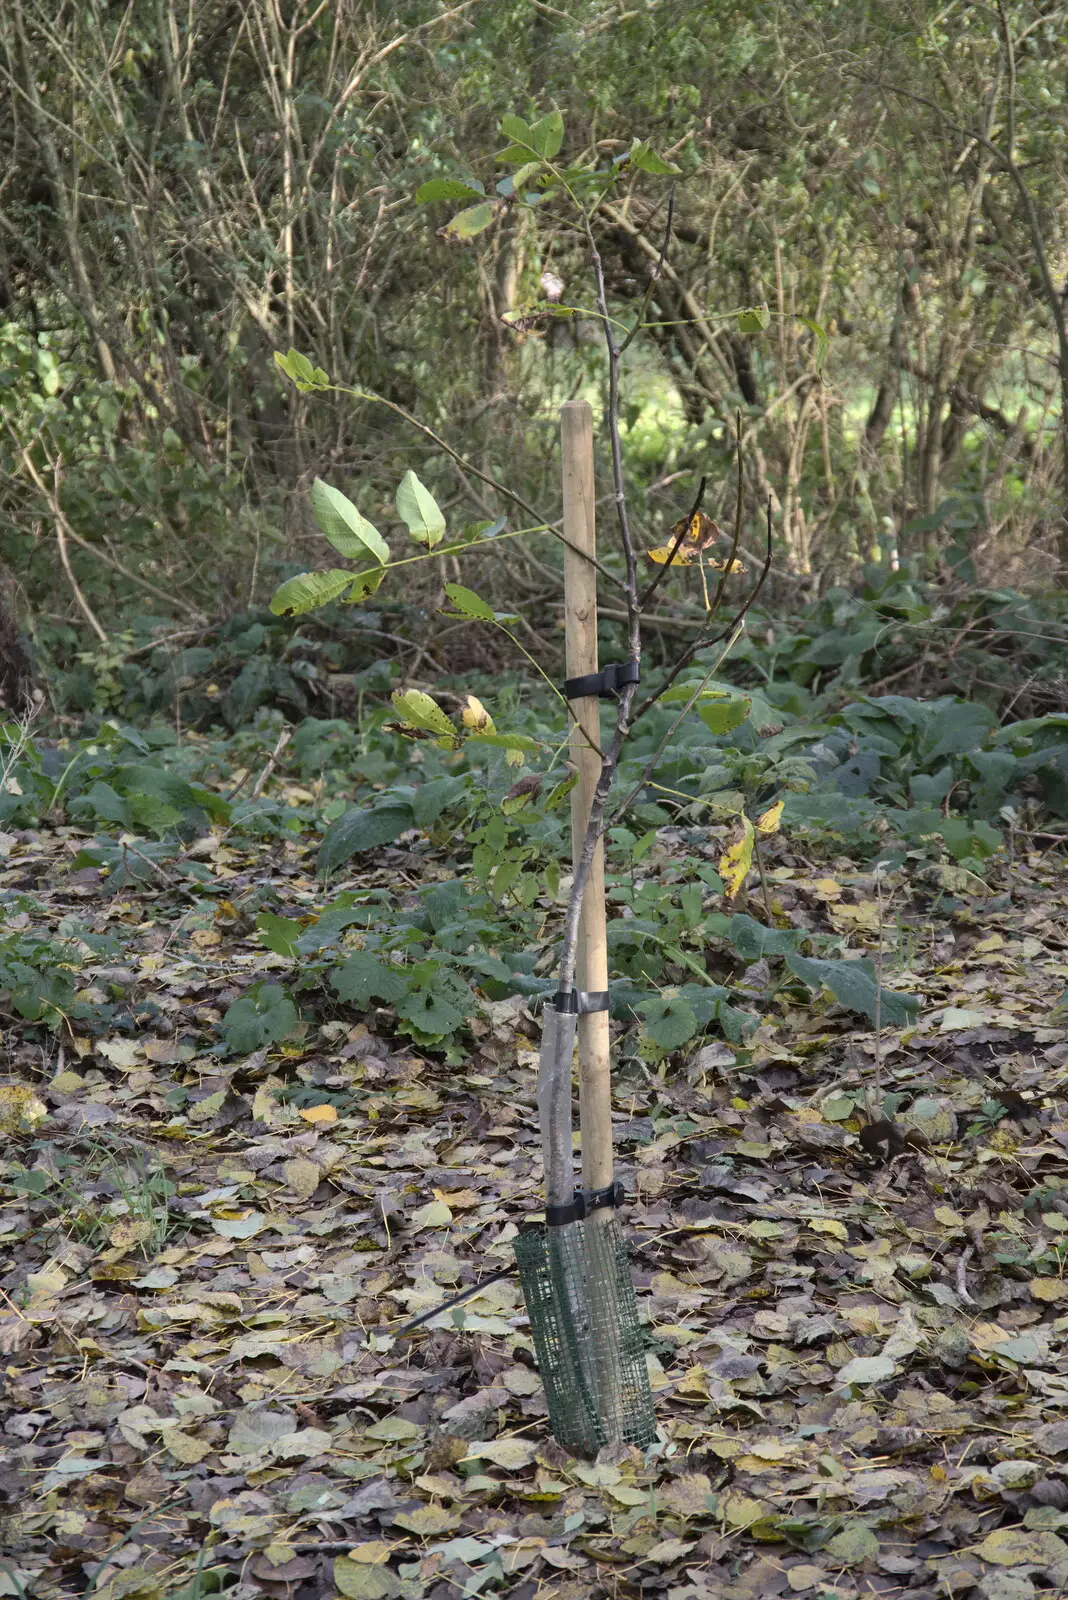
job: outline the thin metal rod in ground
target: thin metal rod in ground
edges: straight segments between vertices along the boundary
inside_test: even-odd
[[[487,1286],[515,1273],[517,1269],[515,1263],[511,1264],[484,1277],[474,1284],[468,1286],[443,1302],[411,1319],[396,1329],[383,1329],[383,1336],[394,1338],[404,1338],[440,1314],[455,1308]]]

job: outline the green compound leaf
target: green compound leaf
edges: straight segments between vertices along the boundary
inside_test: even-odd
[[[529,130],[529,139],[527,140],[540,157],[550,161],[559,151],[563,143],[564,127],[562,114],[555,110],[540,118]]]
[[[460,615],[481,620],[494,621],[496,614],[492,607],[471,590],[457,583],[446,583],[445,594]]]
[[[316,477],[311,490],[312,507],[321,530],[329,542],[343,555],[349,558],[361,558],[369,552],[381,566],[388,562],[390,554],[389,547],[376,529],[341,491]]]
[[[433,496],[424,486],[413,470],[407,470],[397,491],[396,498],[397,511],[406,524],[412,537],[430,549],[439,543],[445,532],[445,519]]]
[[[478,200],[484,193],[483,187],[472,181],[467,181],[454,178],[436,178],[423,183],[416,191],[415,198],[417,203],[423,204],[462,199],[471,199]]]
[[[308,358],[291,347],[287,353],[275,352],[274,359],[277,366],[303,392],[327,389],[331,387],[331,381],[328,374],[321,368],[314,367]]]
[[[636,140],[628,154],[630,164],[648,173],[655,175],[665,175],[676,174],[681,170],[678,165],[664,160],[646,142]]]
[[[300,574],[284,582],[275,592],[270,601],[270,610],[277,615],[300,615],[318,608],[339,597],[352,583],[356,576],[353,572],[340,569],[331,569],[325,572]]]
[[[505,137],[517,143],[524,144],[533,148],[533,131],[530,125],[523,119],[513,114],[507,114],[502,117],[499,127]]]
[[[446,236],[462,240],[473,238],[486,229],[494,220],[498,207],[493,202],[484,202],[458,212],[440,231]]]

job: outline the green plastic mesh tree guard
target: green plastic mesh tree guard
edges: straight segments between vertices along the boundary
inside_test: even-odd
[[[644,1447],[656,1438],[656,1425],[628,1252],[619,1225],[610,1213],[595,1213],[586,1219],[554,1227],[534,1226],[523,1229],[514,1243],[521,1285],[547,1401],[552,1434],[563,1447],[594,1455],[605,1443],[621,1441]]]

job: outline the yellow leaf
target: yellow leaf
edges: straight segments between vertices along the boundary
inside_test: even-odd
[[[1045,1530],[1028,1531],[1022,1528],[995,1529],[977,1548],[976,1552],[983,1560],[999,1566],[1017,1566],[1024,1565],[1049,1566],[1062,1563],[1068,1555],[1068,1546],[1056,1533]]]
[[[752,824],[744,814],[732,834],[731,841],[719,862],[719,872],[725,887],[725,895],[728,900],[737,898],[752,864],[755,833]]]
[[[148,1239],[154,1231],[152,1222],[144,1218],[121,1218],[110,1228],[108,1236],[110,1245],[116,1250],[126,1251]]]
[[[49,1261],[42,1270],[28,1274],[25,1281],[33,1303],[50,1299],[66,1286],[68,1279],[67,1275],[54,1261]]]
[[[36,1097],[31,1087],[19,1084],[0,1085],[0,1132],[11,1134],[21,1131],[33,1131],[37,1124],[49,1116],[46,1106]]]
[[[719,538],[721,531],[715,521],[699,509],[692,515],[687,526],[686,519],[681,519],[670,529],[671,537],[670,542],[647,552],[650,558],[660,564],[688,565]],[[722,569],[724,562],[709,558],[703,564],[714,569]],[[733,561],[732,571],[744,570],[740,562]]]
[[[318,1164],[306,1158],[296,1157],[285,1162],[283,1168],[287,1184],[301,1200],[309,1200],[320,1184],[322,1175]]]
[[[998,1346],[1007,1342],[1012,1339],[1014,1333],[1001,1328],[996,1324],[984,1322],[973,1324],[969,1331],[969,1335],[971,1342],[981,1353],[986,1354]]]
[[[192,1437],[176,1427],[167,1427],[162,1434],[162,1442],[166,1450],[175,1460],[184,1465],[196,1465],[211,1452],[212,1446],[206,1442]]]
[[[825,1570],[806,1563],[792,1567],[789,1571],[787,1576],[792,1590],[797,1593],[816,1588],[826,1576]]]
[[[538,1447],[535,1442],[513,1436],[503,1436],[492,1440],[470,1443],[465,1459],[485,1459],[508,1471],[520,1470],[534,1463]]]
[[[827,1218],[814,1218],[807,1223],[810,1230],[818,1233],[827,1235],[843,1241],[848,1239],[848,1231],[844,1224],[836,1220]]]
[[[462,720],[464,727],[474,732],[485,733],[495,733],[495,727],[492,719],[481,702],[474,695],[468,695],[462,714]]]
[[[833,914],[836,919],[845,921],[870,931],[876,931],[880,923],[879,905],[874,901],[862,901],[857,904],[838,904],[834,906]]]
[[[1029,1286],[1031,1293],[1034,1298],[1047,1303],[1055,1303],[1068,1298],[1068,1282],[1062,1279],[1053,1277],[1039,1277],[1031,1280]]]
[[[720,1513],[734,1529],[745,1529],[767,1514],[769,1508],[766,1503],[737,1492],[729,1492],[720,1502]]]
[[[50,1089],[58,1094],[65,1094],[70,1095],[77,1094],[85,1085],[85,1079],[79,1074],[70,1070],[66,1070],[57,1074],[50,1084]]]
[[[323,1104],[302,1109],[298,1113],[302,1119],[311,1124],[332,1124],[338,1120],[338,1112],[336,1107],[331,1104]]]
[[[139,1041],[120,1038],[97,1041],[95,1048],[98,1055],[102,1056],[119,1070],[130,1071],[144,1065],[144,1055]]]
[[[808,889],[822,899],[834,901],[839,899],[842,894],[842,887],[836,880],[828,878],[818,879],[807,885]]]
[[[756,819],[756,830],[762,834],[771,835],[778,831],[783,810],[784,803],[781,799]]]
[[[769,1461],[782,1461],[795,1454],[797,1446],[792,1442],[772,1437],[766,1437],[756,1441],[751,1447],[751,1454],[762,1460]]]
[[[461,1519],[458,1513],[449,1511],[440,1505],[429,1504],[415,1506],[410,1510],[397,1514],[393,1520],[394,1524],[420,1537],[436,1537],[459,1526]]]
[[[676,1387],[676,1395],[695,1397],[705,1401],[709,1398],[708,1378],[704,1367],[699,1364],[690,1367],[683,1376]]]
[[[348,1560],[365,1563],[371,1565],[379,1565],[388,1560],[393,1548],[382,1540],[371,1540],[352,1546],[348,1552]]]
[[[268,1544],[263,1551],[264,1558],[272,1566],[277,1567],[283,1565],[293,1558],[294,1553],[291,1545],[280,1541]]]
[[[613,1499],[626,1506],[648,1505],[650,1498],[650,1490],[641,1490],[631,1485],[621,1484],[607,1486],[606,1492]]]
[[[659,564],[666,564],[671,560],[673,565],[686,566],[692,563],[699,552],[692,546],[684,543],[676,550],[672,561],[672,551],[674,547],[674,541],[668,544],[648,550],[647,554],[650,559]]]

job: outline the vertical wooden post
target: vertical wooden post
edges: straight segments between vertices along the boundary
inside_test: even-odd
[[[578,1024],[583,1187],[587,1192],[611,1184],[613,1171],[609,1026],[607,1011],[581,1016]],[[588,402],[571,401],[561,408],[563,475],[563,532],[571,545],[596,557],[595,496],[592,415]],[[598,672],[596,567],[566,546],[564,558],[566,675],[571,678]],[[599,698],[585,697],[570,702],[576,719],[572,726],[570,753],[578,778],[571,795],[573,862],[578,865],[594,791],[602,767]],[[603,843],[599,841],[586,888],[578,936],[576,988],[600,992],[608,988]]]

